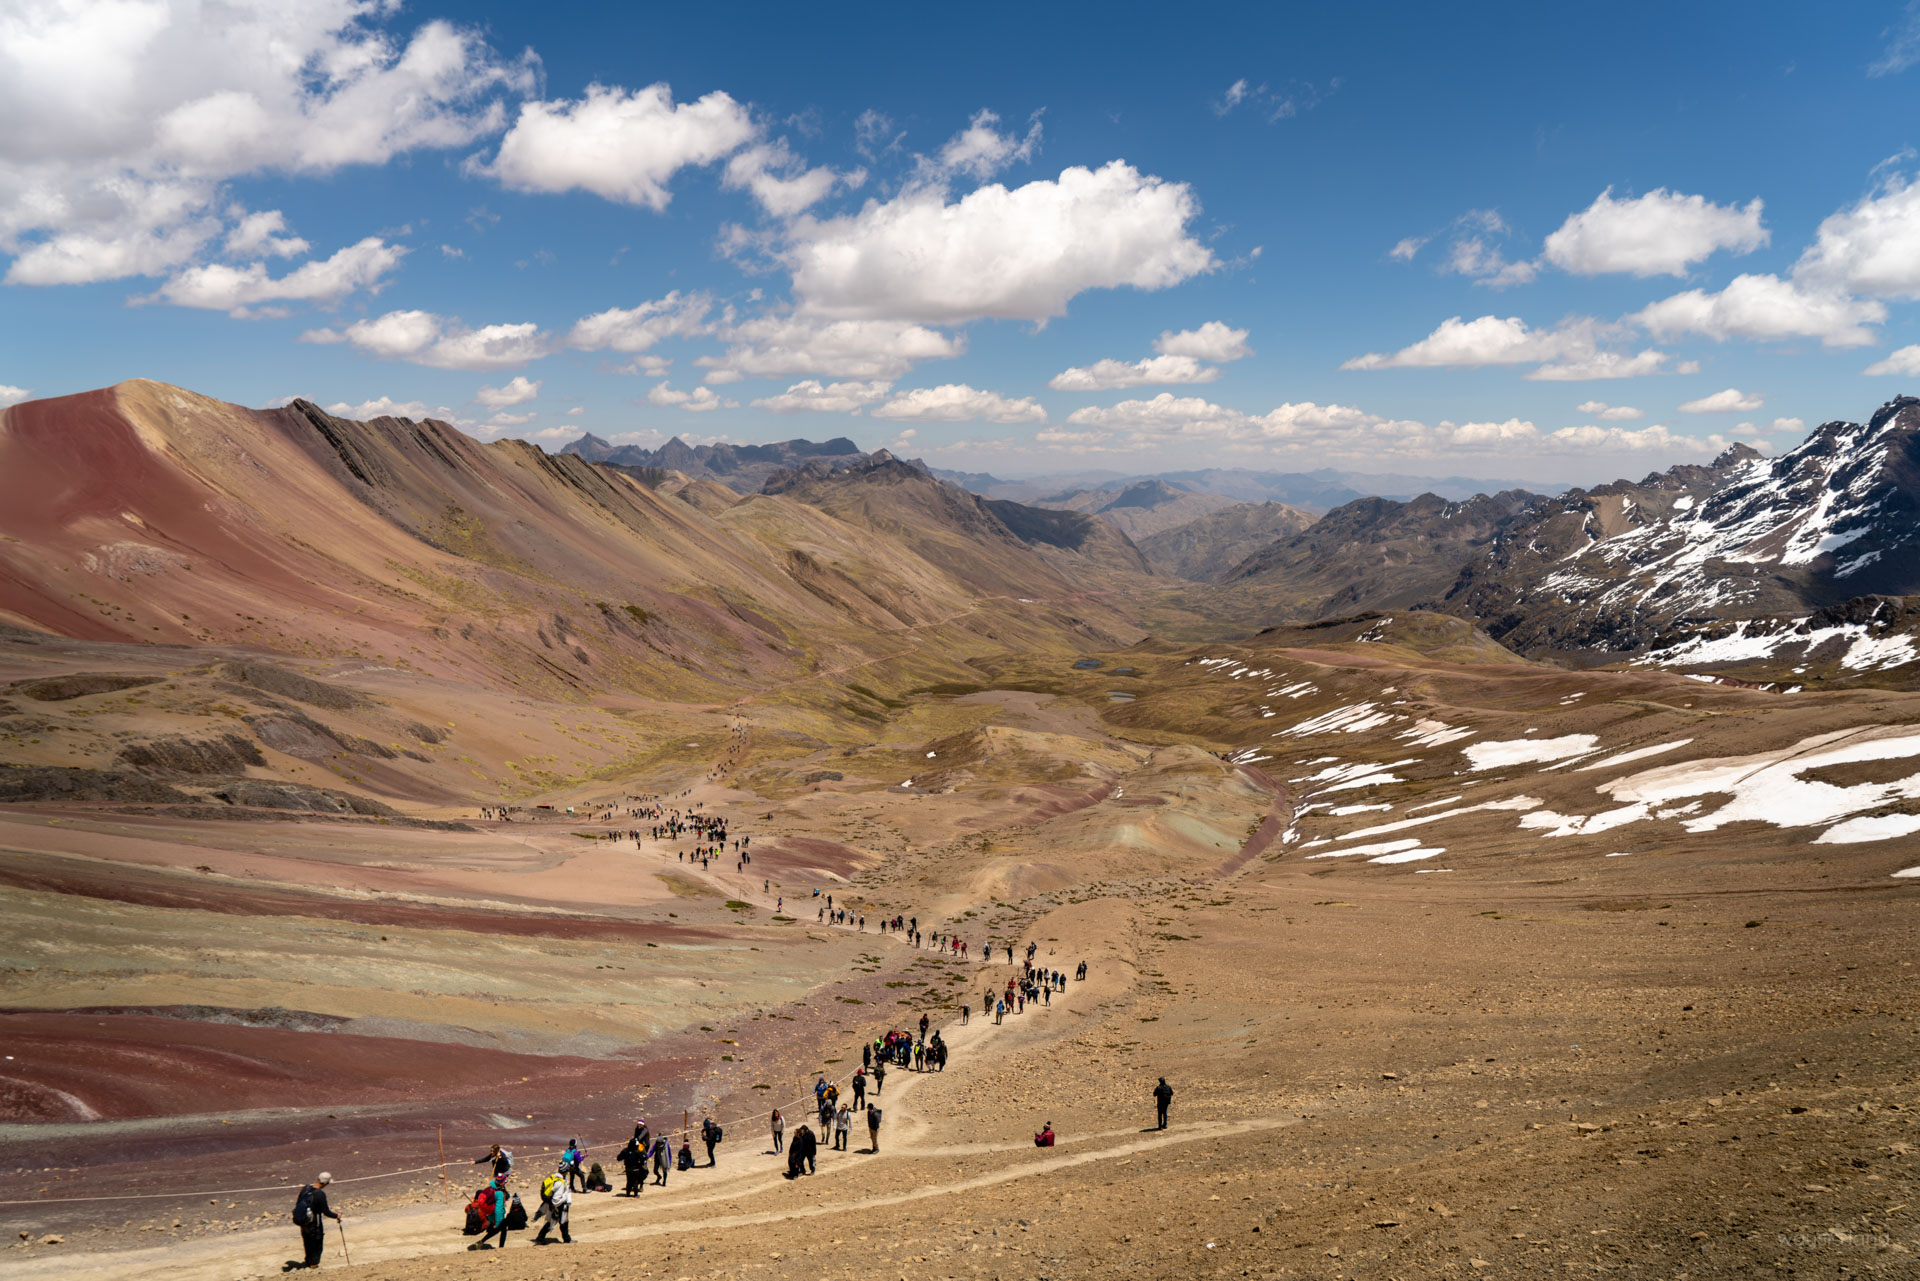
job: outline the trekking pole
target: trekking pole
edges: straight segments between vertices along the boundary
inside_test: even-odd
[[[345,1261],[350,1268],[351,1265],[350,1253],[344,1228],[344,1222],[336,1218],[336,1225],[340,1234],[342,1250]]]

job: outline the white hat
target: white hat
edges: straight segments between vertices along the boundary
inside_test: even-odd
[[[332,1180],[333,1176],[327,1172],[323,1172],[318,1175],[317,1183],[323,1186],[329,1184]]]

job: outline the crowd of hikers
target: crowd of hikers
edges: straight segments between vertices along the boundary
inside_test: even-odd
[[[879,1101],[889,1067],[918,1072],[944,1072],[950,1047],[924,1013],[915,1029],[889,1029],[862,1046],[862,1065],[847,1079],[847,1095],[822,1075],[813,1086],[811,1116],[789,1134],[782,1110],[771,1111],[772,1154],[786,1157],[786,1179],[814,1174],[822,1139],[835,1151],[847,1151],[855,1124],[864,1120],[868,1134],[867,1154],[878,1154],[883,1114]],[[473,1194],[466,1207],[465,1233],[477,1237],[468,1250],[505,1248],[509,1234],[541,1221],[534,1244],[571,1244],[570,1216],[574,1192],[614,1192],[600,1164],[590,1163],[577,1140],[569,1142],[553,1172],[539,1179],[537,1207],[531,1216],[509,1184],[514,1170],[513,1154],[497,1144],[472,1163],[488,1166],[488,1182]],[[679,861],[697,863],[704,870],[730,853],[742,873],[751,862],[751,836],[733,833],[730,822],[680,793],[674,797],[632,796],[596,818],[641,820],[616,834],[644,850],[646,841],[676,843],[692,838],[693,848],[676,850]],[[641,1119],[613,1158],[625,1177],[621,1195],[638,1198],[645,1186],[665,1187],[670,1171],[696,1169],[692,1133],[680,1133],[677,1151],[673,1136]],[[1067,975],[1036,963],[1038,943],[1029,943],[1020,969],[999,992],[988,988],[981,1008],[998,1022],[1067,989]],[[288,1260],[284,1270],[320,1266],[326,1218],[345,1223],[328,1203],[326,1189],[333,1176],[324,1173],[300,1191],[293,1218],[302,1233],[305,1261]],[[971,959],[970,943],[949,932],[922,933],[917,915],[892,914],[876,922],[879,932],[899,935],[910,944],[962,962]],[[866,930],[867,916],[816,887],[817,921]],[[720,1124],[709,1115],[696,1130],[711,1169],[724,1134]],[[1165,1128],[1171,1090],[1163,1077],[1153,1092],[1160,1128]],[[735,724],[726,769],[736,764],[747,734],[744,721]],[[1056,1136],[1050,1121],[1034,1137],[1035,1146],[1053,1147]],[[484,810],[485,817],[507,822],[519,807],[501,806]],[[1089,967],[1080,961],[1073,977],[1085,981]],[[961,1003],[960,1024],[970,1022],[971,1007]],[[993,962],[995,944],[984,945],[985,962]],[[1014,945],[1004,944],[1006,963],[1014,963]],[[775,896],[776,911],[784,911],[784,896]],[[771,896],[774,888],[769,878],[762,887]]]
[[[821,1074],[812,1087],[811,1117],[788,1134],[786,1116],[776,1107],[770,1117],[771,1154],[786,1157],[785,1177],[790,1180],[815,1174],[822,1140],[834,1151],[848,1151],[854,1127],[863,1120],[869,1136],[865,1154],[879,1153],[883,1113],[879,1102],[890,1067],[918,1072],[944,1072],[949,1056],[949,1045],[924,1012],[914,1028],[888,1030],[862,1045],[861,1064],[847,1080],[848,1093]],[[539,1180],[537,1208],[529,1215],[518,1193],[508,1186],[514,1170],[514,1154],[497,1143],[472,1163],[487,1167],[488,1181],[472,1195],[465,1209],[465,1234],[479,1237],[466,1248],[475,1251],[505,1248],[511,1233],[541,1222],[533,1244],[571,1244],[571,1210],[574,1193],[615,1192],[599,1163],[589,1161],[578,1139],[569,1141],[553,1171]],[[631,1137],[613,1156],[624,1174],[623,1196],[638,1198],[647,1185],[666,1187],[670,1171],[697,1168],[692,1143],[696,1134],[706,1153],[706,1167],[714,1168],[725,1130],[710,1115],[692,1132],[680,1133],[677,1151],[672,1133],[654,1131],[645,1118],[636,1121]],[[319,1266],[324,1247],[325,1218],[335,1218],[344,1237],[344,1219],[330,1207],[326,1190],[333,1176],[325,1172],[300,1191],[292,1216],[302,1235],[304,1260],[288,1260],[283,1271]],[[1038,945],[1030,944],[1019,975],[1009,979],[1004,993],[987,995],[999,1023],[1010,1012],[1018,1015],[1036,992],[1044,1003],[1055,990],[1065,991],[1067,977],[1060,971],[1034,965]],[[1163,1076],[1151,1092],[1159,1129],[1166,1129],[1173,1090]],[[1050,1120],[1032,1137],[1036,1147],[1054,1147],[1057,1136]],[[1076,978],[1086,979],[1087,964],[1079,963]],[[960,1008],[963,1024],[971,1012],[964,1003]]]

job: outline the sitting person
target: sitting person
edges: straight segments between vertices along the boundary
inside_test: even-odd
[[[676,1165],[678,1170],[685,1171],[695,1168],[695,1160],[691,1148],[689,1139],[683,1137],[683,1141],[678,1154]]]
[[[1034,1136],[1034,1142],[1037,1147],[1051,1147],[1055,1145],[1055,1133],[1050,1122],[1046,1122],[1041,1131]]]

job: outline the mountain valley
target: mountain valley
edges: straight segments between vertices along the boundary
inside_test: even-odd
[[[1697,1278],[1788,1274],[1817,1246],[1862,1275],[1898,1275],[1914,1251],[1914,908],[1920,859],[1920,400],[1821,427],[1776,459],[1739,446],[1712,462],[1564,492],[1361,494],[1347,472],[1280,494],[1232,472],[1094,478],[985,493],[848,439],[749,446],[483,443],[438,420],[342,418],[305,399],[259,411],[143,380],[0,410],[0,1027],[0,1191],[21,1231],[0,1278],[257,1277],[285,1258],[287,1188],[330,1168],[364,1275],[819,1277],[875,1266],[907,1276],[1517,1276],[1618,1270]],[[637,1117],[678,1138],[706,1114],[726,1122],[718,1158],[634,1199],[579,1193],[569,1247],[468,1257],[457,1225],[479,1153],[510,1145],[522,1193],[575,1136],[608,1168]],[[888,1076],[884,1152],[822,1152],[819,1177],[783,1181],[765,1126],[774,1107],[805,1120],[816,1077],[846,1082],[873,1036],[926,1014],[955,1050],[950,1069]],[[997,1020],[986,1012],[1025,947],[1066,982]],[[728,837],[662,831],[667,815],[724,817]],[[1164,1074],[1176,1088],[1172,1128],[1155,1130],[1149,1088]]]

